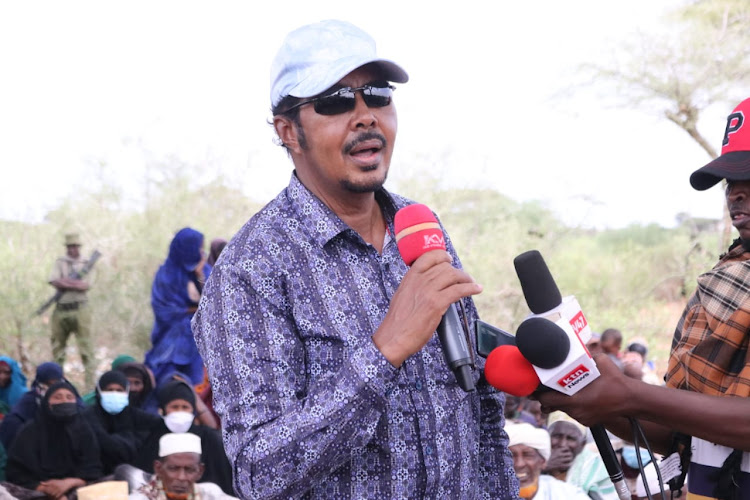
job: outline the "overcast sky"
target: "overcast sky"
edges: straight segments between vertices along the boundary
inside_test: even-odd
[[[677,1],[632,0],[628,2],[603,2],[599,0],[515,2],[465,0],[461,2],[383,0],[376,2],[306,1],[130,2],[70,1],[0,2],[0,164],[7,180],[0,203],[0,217],[37,221],[62,198],[84,184],[98,163],[106,166],[98,173],[121,185],[134,200],[141,192],[146,164],[171,157],[206,166],[206,171],[223,173],[259,202],[268,200],[286,185],[292,167],[284,152],[273,144],[269,118],[269,65],[285,34],[298,26],[328,18],[347,19],[375,36],[380,54],[398,62],[410,73],[410,82],[398,88],[395,99],[399,115],[399,133],[391,170],[392,181],[420,173],[444,179],[447,186],[490,187],[518,200],[542,200],[569,223],[600,227],[620,227],[634,222],[672,225],[677,212],[720,218],[723,198],[719,187],[699,194],[689,187],[688,175],[709,159],[685,133],[655,113],[611,108],[586,89],[562,98],[560,94],[581,62],[602,61],[626,34],[655,27],[661,13],[654,5],[675,5]],[[706,117],[699,127],[718,149],[729,108]]]

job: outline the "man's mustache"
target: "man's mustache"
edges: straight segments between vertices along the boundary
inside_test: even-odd
[[[387,145],[387,141],[385,137],[381,134],[373,132],[365,132],[358,136],[350,142],[345,145],[343,151],[347,154],[359,144],[366,141],[375,139],[381,142],[381,148],[385,148]]]

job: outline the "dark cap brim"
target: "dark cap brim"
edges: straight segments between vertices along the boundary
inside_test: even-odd
[[[734,181],[741,181],[750,180],[750,151],[736,151],[722,155],[706,165],[692,173],[690,177],[690,182],[692,187],[697,190],[705,190],[711,188],[723,179]]]

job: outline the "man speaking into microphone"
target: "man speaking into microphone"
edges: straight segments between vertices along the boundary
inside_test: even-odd
[[[696,190],[706,190],[726,179],[725,193],[728,210],[739,237],[711,270],[698,277],[698,286],[688,302],[674,334],[664,388],[627,377],[604,354],[595,357],[601,376],[572,397],[548,391],[538,396],[546,410],[561,409],[585,425],[601,424],[625,439],[633,440],[631,425],[626,417],[639,419],[653,450],[667,455],[673,448],[684,457],[687,468],[687,498],[750,499],[750,342],[750,121],[750,99],[746,99],[728,116],[720,157],[691,174],[690,183]]]
[[[271,100],[274,130],[295,167],[287,187],[244,225],[223,251],[208,280],[192,328],[206,366],[214,393],[214,407],[220,416],[226,452],[233,464],[235,489],[241,498],[372,499],[400,498],[501,499],[517,498],[518,488],[504,426],[504,397],[481,378],[482,359],[473,370],[462,365],[460,338],[449,331],[439,339],[435,333],[447,311],[473,325],[478,315],[470,297],[482,289],[464,270],[448,237],[444,237],[445,248],[426,251],[407,264],[396,241],[395,215],[413,202],[384,189],[397,131],[393,83],[405,83],[409,77],[401,67],[376,55],[374,40],[354,25],[339,21],[326,21],[298,28],[287,36],[271,66]],[[462,367],[449,368],[450,359]]]

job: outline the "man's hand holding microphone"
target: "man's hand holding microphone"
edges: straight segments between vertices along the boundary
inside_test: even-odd
[[[410,267],[393,296],[386,316],[372,338],[374,343],[392,365],[398,367],[411,355],[421,350],[430,339],[436,330],[448,364],[455,374],[459,384],[467,392],[475,389],[470,370],[474,367],[471,343],[462,330],[455,305],[463,298],[481,293],[482,289],[468,274],[452,266],[452,258],[446,250],[443,232],[431,211],[425,205],[415,204],[403,208],[396,213],[394,224],[399,251],[406,264]]]
[[[637,380],[625,376],[606,354],[599,354],[592,357],[600,373],[599,377],[588,385],[585,390],[579,391],[572,395],[567,395],[554,391],[539,392],[534,396],[541,402],[544,413],[550,413],[556,410],[560,410],[566,413],[583,425],[590,427],[595,424],[608,423],[630,413],[628,407],[628,402],[633,400],[632,394],[637,388],[630,383]]]

